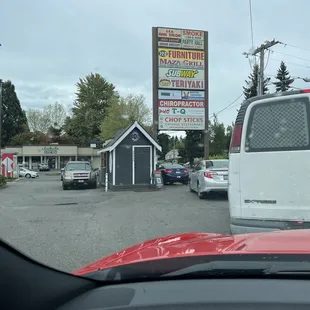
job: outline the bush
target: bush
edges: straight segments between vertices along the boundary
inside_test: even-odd
[[[5,186],[7,182],[5,177],[1,175],[0,176],[0,188]]]

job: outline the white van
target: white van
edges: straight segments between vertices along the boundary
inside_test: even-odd
[[[261,96],[252,98],[244,102],[241,106],[236,119],[231,141],[229,159],[229,180],[228,191],[230,215],[230,226],[232,234],[259,232],[293,229],[310,228],[310,110],[310,89],[306,90],[292,91]]]

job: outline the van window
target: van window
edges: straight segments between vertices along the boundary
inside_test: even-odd
[[[251,109],[246,133],[245,152],[257,152],[280,151],[298,150],[309,149],[309,124],[308,120],[310,119],[309,108],[309,99],[306,97],[299,98],[293,99],[287,99],[259,104],[255,106]]]

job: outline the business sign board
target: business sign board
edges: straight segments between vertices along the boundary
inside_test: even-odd
[[[159,125],[157,130],[203,130],[207,129],[208,109],[208,89],[207,32],[194,30],[166,28],[160,27],[158,28],[153,28],[153,82],[157,90],[153,95],[154,123]]]
[[[171,116],[163,115],[159,115],[159,130],[204,130],[205,128],[205,117],[203,116],[187,116],[181,115]]]
[[[163,47],[185,48],[196,49],[204,49],[204,32],[195,30],[186,30],[166,28],[158,28],[158,46]]]
[[[162,90],[158,90],[158,99],[168,99],[166,100],[173,99],[177,99],[182,100],[180,99],[189,100],[200,100],[204,101],[205,99],[205,92],[203,91],[194,91],[190,90],[190,91],[171,90],[161,89]]]
[[[186,69],[164,68],[159,68],[158,73],[158,81],[159,87],[163,88],[178,89],[180,88],[185,89],[204,89],[204,70],[199,70],[195,69],[195,70]]]

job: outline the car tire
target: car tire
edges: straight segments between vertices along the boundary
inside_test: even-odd
[[[68,185],[64,185],[64,183],[62,186],[63,190],[68,190],[69,189]]]
[[[184,185],[188,185],[190,183],[188,181],[184,181],[183,184]]]
[[[31,176],[28,172],[25,176],[25,178],[30,179],[31,177]]]
[[[197,194],[199,199],[204,199],[205,197],[204,193],[200,192],[200,186],[198,182],[197,187]]]

